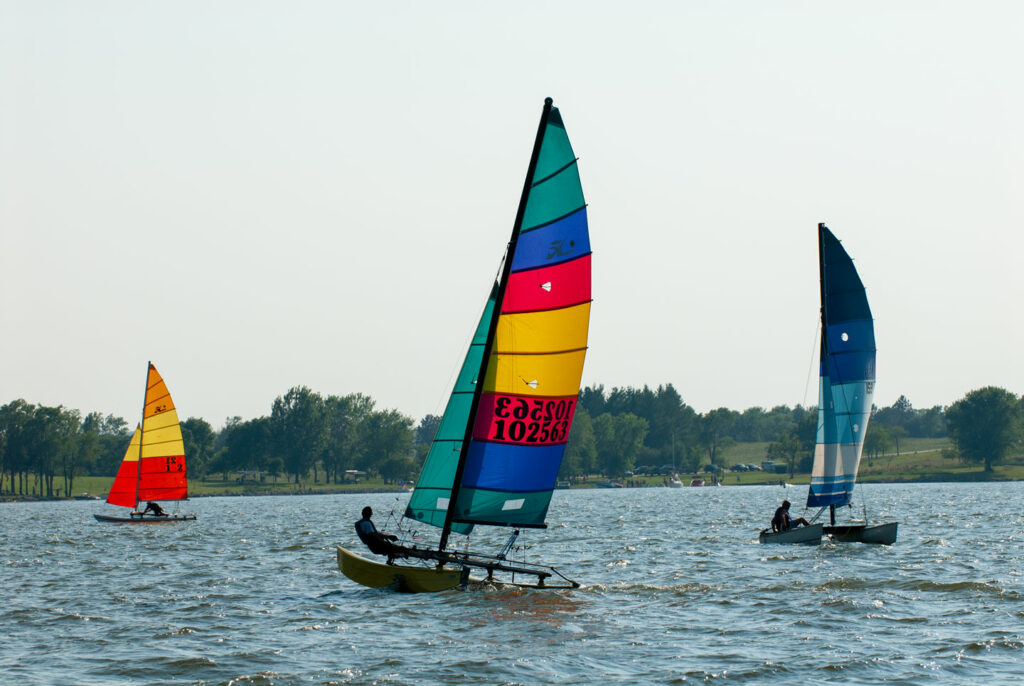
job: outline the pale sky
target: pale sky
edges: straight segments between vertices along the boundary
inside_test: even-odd
[[[1019,265],[1024,246],[1024,2],[988,2],[420,2],[90,1],[0,0],[0,404],[16,399],[138,418],[148,359],[163,373],[182,416],[201,416],[219,428],[226,417],[267,415],[275,397],[300,384],[326,395],[362,392],[415,418],[441,413],[511,230],[544,96],[555,98],[578,156],[591,227],[594,303],[583,385],[636,386],[672,383],[696,410],[816,403],[816,378],[808,384],[818,318],[817,222],[826,222],[855,260],[876,319],[878,349],[876,404],[886,406],[905,393],[916,407],[950,404],[978,386],[997,385],[1024,394],[1024,276]]]

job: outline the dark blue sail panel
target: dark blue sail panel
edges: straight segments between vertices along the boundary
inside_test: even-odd
[[[506,492],[526,492],[541,491],[556,479],[565,445],[527,446],[484,442],[474,440],[470,446],[462,484],[472,488],[485,488]]]
[[[822,338],[817,439],[807,505],[811,507],[848,504],[852,496],[870,413],[874,387],[876,348],[873,323],[864,287],[849,256],[835,237],[824,225],[819,225],[819,237],[822,302]]]
[[[519,271],[558,264],[590,253],[590,248],[586,209],[583,208],[557,221],[534,230],[520,234],[512,265],[512,271]]]
[[[850,320],[871,320],[872,316],[865,293],[865,289],[851,259],[841,244],[827,228],[822,228],[823,265],[825,293],[824,307],[831,325]]]

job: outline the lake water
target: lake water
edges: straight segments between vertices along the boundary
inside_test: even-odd
[[[685,683],[995,683],[1020,680],[1024,641],[1024,483],[858,485],[857,511],[864,494],[872,521],[900,520],[899,541],[893,547],[824,543],[818,547],[762,546],[755,537],[784,496],[800,511],[806,488],[760,487],[556,491],[545,531],[526,531],[528,560],[551,563],[586,586],[572,591],[502,590],[481,587],[414,596],[364,588],[347,580],[336,568],[335,543],[356,547],[352,525],[364,504],[373,505],[379,526],[406,502],[403,494],[198,499],[185,504],[200,520],[190,524],[142,527],[95,523],[91,513],[116,509],[99,502],[0,503],[0,671],[4,683],[35,684],[384,684]],[[500,545],[505,532],[480,529],[473,537],[474,549]]]

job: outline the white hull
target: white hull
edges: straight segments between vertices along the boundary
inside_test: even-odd
[[[823,525],[819,523],[808,526],[794,528],[783,532],[773,533],[768,530],[763,530],[759,535],[759,541],[763,544],[797,544],[816,545],[820,544],[823,532]]]

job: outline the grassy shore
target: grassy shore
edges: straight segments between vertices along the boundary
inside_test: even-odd
[[[1024,454],[1015,455],[989,473],[985,473],[981,465],[968,465],[943,456],[943,451],[950,447],[948,439],[906,439],[901,442],[899,454],[893,453],[877,457],[863,456],[858,477],[859,482],[896,482],[993,481],[1024,480]],[[189,480],[190,496],[294,495],[307,494],[393,492],[403,490],[392,483],[386,484],[380,479],[343,484],[314,483],[308,479],[299,484],[283,479],[259,482],[217,479]],[[780,480],[792,484],[808,484],[810,474],[777,474],[760,471],[744,472],[727,471],[721,475],[721,483],[726,486],[741,485],[777,484]],[[725,465],[744,464],[759,464],[765,457],[768,443],[739,443],[722,452]],[[90,494],[105,496],[109,489],[114,477],[79,476],[74,479],[72,495]],[[620,482],[639,487],[664,485],[664,476],[632,476]],[[596,487],[605,478],[594,476],[573,483],[573,487]],[[696,477],[710,482],[710,475],[679,473],[679,478],[687,487]],[[0,501],[28,499],[21,496],[0,495]],[[63,494],[63,478],[57,476],[54,486]],[[10,482],[0,483],[0,491],[10,493]]]

